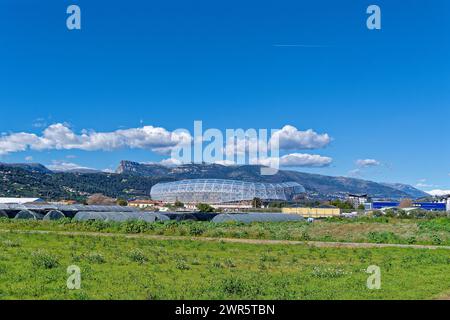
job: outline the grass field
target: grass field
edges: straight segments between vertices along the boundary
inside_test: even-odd
[[[326,241],[449,245],[450,224],[448,219],[413,220],[376,218],[372,219],[347,220],[333,219],[310,224],[304,222],[294,223],[215,224],[203,222],[171,222],[150,224],[138,222],[119,223],[59,221],[53,222],[0,219],[0,299],[268,299],[425,299],[446,298],[450,296],[450,250],[444,248],[436,250],[403,248],[320,248],[306,245],[268,244],[263,241],[259,244],[197,241],[205,237],[223,237],[245,239],[309,240]],[[71,264],[81,268],[82,285],[80,290],[69,290],[66,285],[67,269]],[[381,290],[369,290],[366,285],[369,275],[365,271],[371,264],[381,267]],[[149,235],[186,236],[186,240],[157,240],[144,238]],[[56,234],[63,231],[85,233],[80,235]],[[48,230],[57,233],[39,234],[38,230]],[[128,234],[135,238],[124,237]]]
[[[320,221],[311,224],[306,222],[264,223],[245,224],[241,223],[229,223],[217,224],[206,222],[175,222],[155,223],[135,222],[119,223],[95,221],[79,222],[64,220],[55,222],[5,219],[0,219],[0,229],[11,230],[44,230],[67,231],[81,231],[155,235],[224,238],[259,239],[342,242],[386,243],[407,244],[450,245],[450,218],[420,219],[400,219],[383,217],[381,218],[340,219],[332,219]]]
[[[142,239],[128,239],[120,236],[111,237],[75,236],[48,234],[27,234],[12,232],[0,234],[0,299],[431,299],[441,297],[450,291],[450,251],[390,248],[370,249],[315,248],[304,245],[290,245],[235,244],[216,242],[188,241],[158,241]],[[366,286],[368,275],[364,272],[370,264],[380,266],[382,275],[382,286],[380,290],[369,290]],[[82,286],[80,290],[70,290],[65,286],[68,275],[66,270],[69,265],[77,265],[81,268]]]

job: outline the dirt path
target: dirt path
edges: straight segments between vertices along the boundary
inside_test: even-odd
[[[0,229],[0,233],[40,234],[51,234],[69,236],[80,236],[103,237],[120,237],[132,239],[143,239],[169,241],[194,241],[215,242],[236,243],[262,245],[305,245],[322,248],[332,247],[333,248],[402,248],[425,249],[433,250],[440,249],[450,250],[450,246],[420,245],[392,244],[362,243],[323,242],[319,241],[302,241],[280,240],[247,239],[235,238],[222,238],[200,237],[176,236],[149,235],[145,234],[132,234],[112,233],[90,232],[66,231],[25,230],[12,230]]]

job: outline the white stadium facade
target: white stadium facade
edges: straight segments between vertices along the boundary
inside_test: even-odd
[[[266,201],[289,201],[293,200],[298,196],[305,193],[305,188],[297,182],[271,183],[258,183],[221,179],[191,179],[157,184],[151,190],[151,196],[153,200],[171,203],[178,201],[185,203],[205,203],[209,204],[234,203],[244,201],[250,201],[256,198]]]

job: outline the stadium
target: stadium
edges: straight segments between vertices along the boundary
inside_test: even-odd
[[[165,183],[156,184],[151,190],[151,199],[171,203],[178,201],[185,203],[205,203],[209,204],[234,203],[244,201],[250,201],[256,198],[266,201],[289,201],[293,200],[298,196],[305,193],[305,188],[301,185],[295,182],[275,183],[257,183],[220,179],[191,179]]]

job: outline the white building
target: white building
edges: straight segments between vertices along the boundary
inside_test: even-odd
[[[43,199],[39,198],[6,198],[0,197],[0,204],[21,204],[34,203],[45,202]]]
[[[365,205],[368,202],[369,198],[367,194],[361,194],[363,195],[355,194],[349,194],[347,198],[347,201],[351,203],[355,208],[357,208],[361,205]]]

